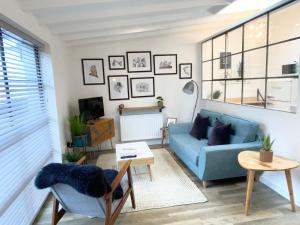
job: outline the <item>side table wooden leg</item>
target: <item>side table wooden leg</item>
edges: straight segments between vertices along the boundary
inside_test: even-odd
[[[150,177],[151,182],[152,180],[152,174],[151,169],[149,164],[147,165]]]
[[[288,187],[290,199],[291,208],[294,213],[296,211],[294,199],[293,189],[292,185],[291,170],[289,169],[284,171],[286,172],[285,173]]]
[[[247,186],[246,199],[245,214],[248,215],[249,213],[251,198],[251,196],[253,188],[254,179],[255,175],[255,171],[253,170],[248,170],[248,174],[247,179],[248,177]]]

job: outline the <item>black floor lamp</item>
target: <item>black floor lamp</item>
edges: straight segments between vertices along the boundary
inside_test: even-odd
[[[189,95],[191,95],[194,93],[195,85],[197,89],[197,95],[194,108],[192,119],[192,123],[193,121],[193,120],[197,104],[199,95],[199,87],[197,83],[193,80],[192,80],[188,82],[184,85],[184,86],[182,90],[183,90],[183,92]]]

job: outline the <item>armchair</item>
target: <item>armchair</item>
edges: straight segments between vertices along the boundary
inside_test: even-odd
[[[114,224],[124,205],[130,194],[132,207],[135,208],[135,201],[133,188],[132,181],[132,177],[130,167],[131,161],[127,161],[121,169],[118,174],[113,181],[111,185],[111,191],[107,193],[101,198],[96,198],[85,195],[78,192],[71,187],[65,184],[56,184],[51,187],[51,191],[54,197],[53,210],[52,221],[52,225],[56,225],[64,215],[66,211],[67,212],[96,217],[103,218],[105,219],[105,225],[112,225]],[[113,193],[116,189],[119,184],[123,187],[123,197],[117,200],[113,200]],[[60,210],[59,203],[62,207]]]

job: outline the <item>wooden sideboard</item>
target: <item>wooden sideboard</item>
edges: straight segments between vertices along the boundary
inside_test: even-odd
[[[111,144],[112,149],[113,148],[112,143],[112,139],[115,135],[114,119],[110,118],[100,118],[102,119],[92,120],[94,121],[89,121],[88,126],[88,145],[92,147],[95,147],[108,140],[110,140]]]

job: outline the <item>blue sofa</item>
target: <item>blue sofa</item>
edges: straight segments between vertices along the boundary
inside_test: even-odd
[[[246,171],[240,167],[237,157],[240,151],[251,150],[256,151],[260,149],[262,144],[261,140],[262,134],[257,123],[240,118],[206,110],[201,110],[200,115],[204,117],[209,117],[210,121],[210,125],[207,136],[209,137],[212,130],[212,127],[217,119],[226,124],[231,123],[236,134],[230,136],[230,144],[225,145],[209,146],[207,145],[208,139],[203,139],[199,140],[191,136],[189,133],[192,127],[192,123],[185,123],[171,124],[169,127],[169,140],[170,148],[203,183],[205,187],[206,181],[235,177],[246,176]]]

